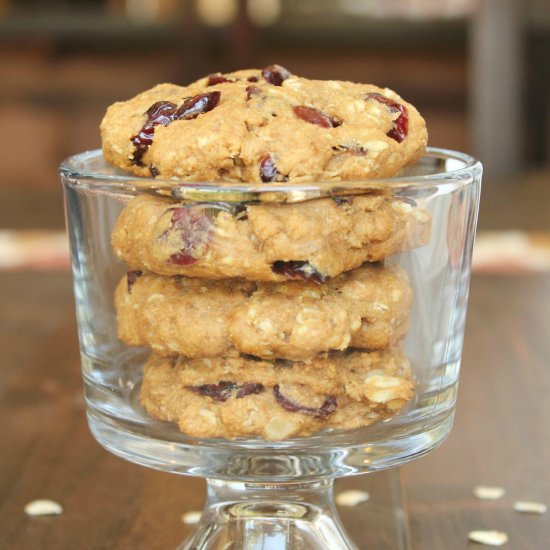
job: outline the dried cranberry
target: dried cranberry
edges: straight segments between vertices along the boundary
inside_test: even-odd
[[[260,362],[264,360],[260,357],[250,354],[243,353],[242,355],[241,353],[241,357],[247,360],[253,361],[256,362]]]
[[[260,177],[263,183],[276,182],[283,182],[288,181],[288,177],[279,172],[276,167],[275,163],[272,157],[268,154],[265,154],[260,161]]]
[[[281,86],[283,81],[289,78],[291,74],[288,70],[283,67],[279,65],[270,65],[262,70],[262,75],[267,82],[273,85],[277,86]]]
[[[218,84],[235,82],[235,81],[227,78],[220,74],[212,74],[208,76],[208,80],[206,85],[207,87]]]
[[[137,134],[131,137],[130,139],[135,147],[134,153],[132,157],[132,162],[136,165],[143,166],[142,159],[152,141],[156,126],[160,124],[166,126],[173,121],[177,106],[170,102],[161,101],[154,104],[146,111],[147,118],[145,123]]]
[[[246,88],[247,96],[246,94],[246,98],[247,102],[252,96],[260,95],[261,94],[261,90],[260,88],[256,86],[251,85]]]
[[[225,381],[221,381],[217,384],[206,384],[198,386],[188,386],[188,388],[195,393],[207,397],[211,397],[214,401],[224,402],[231,396],[231,392],[237,388],[237,385],[233,382]]]
[[[234,218],[239,221],[246,220],[248,219],[248,213],[246,207],[246,205],[239,203],[238,204],[232,205],[231,206],[231,212]]]
[[[309,123],[318,125],[324,128],[331,128],[340,126],[341,122],[331,117],[319,110],[311,107],[303,106],[296,106],[292,108],[297,117]]]
[[[389,107],[390,111],[394,113],[400,112],[398,117],[393,122],[393,126],[386,135],[400,143],[405,139],[408,133],[408,111],[405,105],[400,104],[393,100],[379,93],[368,93],[365,100],[373,99]]]
[[[178,252],[171,255],[169,259],[170,263],[177,265],[184,266],[191,265],[195,263],[197,259],[190,255],[183,252]]]
[[[252,394],[257,394],[264,390],[263,384],[257,383],[247,383],[240,385],[234,382],[228,381],[221,381],[217,384],[206,384],[198,386],[188,386],[188,389],[202,396],[210,397],[215,401],[224,402],[233,396],[233,392],[236,392],[235,396],[237,399],[245,397]]]
[[[216,91],[206,93],[197,95],[187,99],[184,102],[176,111],[174,119],[177,120],[188,120],[196,118],[199,115],[210,111],[218,105],[222,92]]]
[[[246,396],[254,394],[258,394],[263,391],[264,387],[261,383],[245,383],[240,386],[237,392],[236,397],[237,399],[246,397]]]
[[[316,418],[324,419],[335,412],[337,408],[337,399],[331,396],[327,398],[319,408],[307,407],[293,402],[281,394],[279,385],[275,385],[273,388],[275,398],[278,404],[286,410],[290,412],[300,412],[314,416]]]
[[[258,82],[259,78],[256,76],[250,76],[252,77],[248,77],[247,80],[249,82]]]
[[[272,271],[278,274],[284,275],[290,279],[299,279],[308,282],[314,282],[319,284],[325,282],[327,277],[321,274],[306,261],[275,261],[272,266]]]
[[[127,287],[128,293],[132,293],[131,292],[132,287],[138,278],[143,275],[143,271],[141,270],[131,270],[127,272]]]
[[[349,205],[350,203],[351,205],[351,201],[349,198],[345,197],[339,197],[333,196],[332,198],[335,203],[339,206],[345,204]]]
[[[292,361],[285,359],[279,358],[274,361],[274,363],[276,367],[287,368],[291,368],[295,365]]]
[[[135,148],[132,158],[132,162],[139,166],[143,166],[142,158],[147,151],[152,142],[155,131],[155,127],[160,124],[167,126],[175,120],[187,120],[195,118],[200,114],[207,112],[216,107],[219,102],[221,93],[218,91],[202,94],[186,99],[179,108],[171,102],[161,101],[154,104],[146,111],[147,118],[145,123],[138,134],[130,138]]]
[[[212,226],[212,220],[202,211],[195,208],[176,207],[170,210],[172,214],[170,230],[174,230],[178,232],[182,240],[183,245],[180,251],[171,255],[169,259],[170,263],[183,266],[194,264],[197,260],[196,253],[198,248],[208,242],[209,236]]]

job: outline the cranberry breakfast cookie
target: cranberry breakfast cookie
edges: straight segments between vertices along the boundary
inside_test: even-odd
[[[362,265],[366,261],[378,261],[398,252],[425,244],[430,234],[430,218],[427,212],[397,197],[377,195],[364,195],[335,200],[327,198],[292,204],[248,204],[210,203],[206,205],[174,203],[168,199],[142,194],[131,200],[119,216],[113,232],[112,243],[116,254],[132,267],[151,271],[163,275],[182,275],[215,279],[231,277],[240,277],[256,281],[282,281],[293,279],[321,282]]]
[[[322,284],[289,281],[285,283],[256,283],[240,280],[218,281],[180,277],[165,277],[135,270],[129,272],[118,285],[115,296],[119,338],[130,345],[151,347],[157,354],[196,357],[235,356],[244,353],[268,359],[281,358],[296,360],[311,359],[323,352],[351,347],[371,350],[388,348],[403,338],[408,330],[408,316],[412,301],[412,293],[405,272],[398,266],[365,265]]]
[[[356,429],[394,415],[413,397],[414,387],[407,359],[399,352],[338,352],[304,363],[280,360],[271,362],[243,357],[194,359],[166,358],[153,354],[145,366],[141,395],[141,402],[148,413],[157,419],[175,422],[183,433],[191,436],[232,438],[242,436],[260,436],[269,440],[279,440],[299,436],[307,436],[324,429]]]
[[[138,175],[191,181],[262,182],[281,182],[296,183],[316,181],[361,180],[368,178],[394,176],[401,167],[417,160],[425,150],[427,135],[425,122],[416,109],[391,90],[370,85],[347,82],[311,80],[293,75],[282,67],[274,65],[261,70],[246,70],[225,74],[211,75],[185,87],[163,83],[127,101],[116,103],[109,108],[101,124],[103,152],[106,159],[120,168]]]

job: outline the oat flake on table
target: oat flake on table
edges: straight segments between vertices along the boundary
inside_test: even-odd
[[[474,494],[477,498],[485,500],[493,500],[500,499],[505,493],[505,489],[500,487],[486,486],[476,486],[474,489]]]
[[[469,540],[482,544],[492,546],[500,546],[508,542],[508,537],[506,533],[498,531],[476,530],[475,531],[471,531],[468,535]]]
[[[202,515],[202,511],[191,511],[186,513],[182,514],[181,519],[183,523],[189,525],[196,524],[199,522]]]
[[[38,516],[57,515],[61,514],[63,510],[62,506],[58,503],[52,500],[46,499],[39,499],[27,503],[24,509],[25,513],[31,516]]]
[[[342,506],[346,506],[351,507],[356,506],[364,502],[368,501],[370,495],[366,492],[361,490],[347,490],[341,492],[336,495],[336,501],[337,505]]]
[[[514,504],[514,510],[518,512],[523,513],[543,514],[547,512],[547,506],[543,503],[524,501],[516,501]]]

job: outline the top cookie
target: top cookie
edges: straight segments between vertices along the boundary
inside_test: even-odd
[[[416,109],[390,90],[351,82],[310,80],[292,75],[285,69],[276,65],[260,70],[247,70],[221,75],[211,75],[185,87],[163,83],[127,101],[112,104],[100,125],[105,159],[121,168],[137,175],[196,181],[252,182],[299,182],[352,180],[379,177],[391,177],[402,167],[418,159],[424,151],[427,141],[426,124]]]

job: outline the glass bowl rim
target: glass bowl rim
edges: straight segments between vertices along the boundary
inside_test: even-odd
[[[90,150],[70,156],[60,164],[59,170],[62,177],[88,183],[92,186],[107,184],[109,188],[127,189],[134,191],[170,191],[173,196],[183,195],[187,191],[212,193],[218,191],[241,194],[250,193],[255,195],[275,193],[299,194],[303,192],[309,194],[318,192],[322,195],[334,195],[340,192],[347,193],[360,190],[364,192],[370,190],[378,191],[385,190],[400,191],[408,188],[421,189],[451,183],[455,186],[467,185],[483,170],[480,161],[468,154],[442,148],[428,147],[422,158],[430,157],[442,160],[453,160],[462,164],[458,168],[431,174],[399,176],[388,178],[367,178],[359,180],[328,181],[266,184],[258,182],[214,182],[151,178],[129,174],[109,174],[82,167],[82,163],[103,155],[101,149]]]

